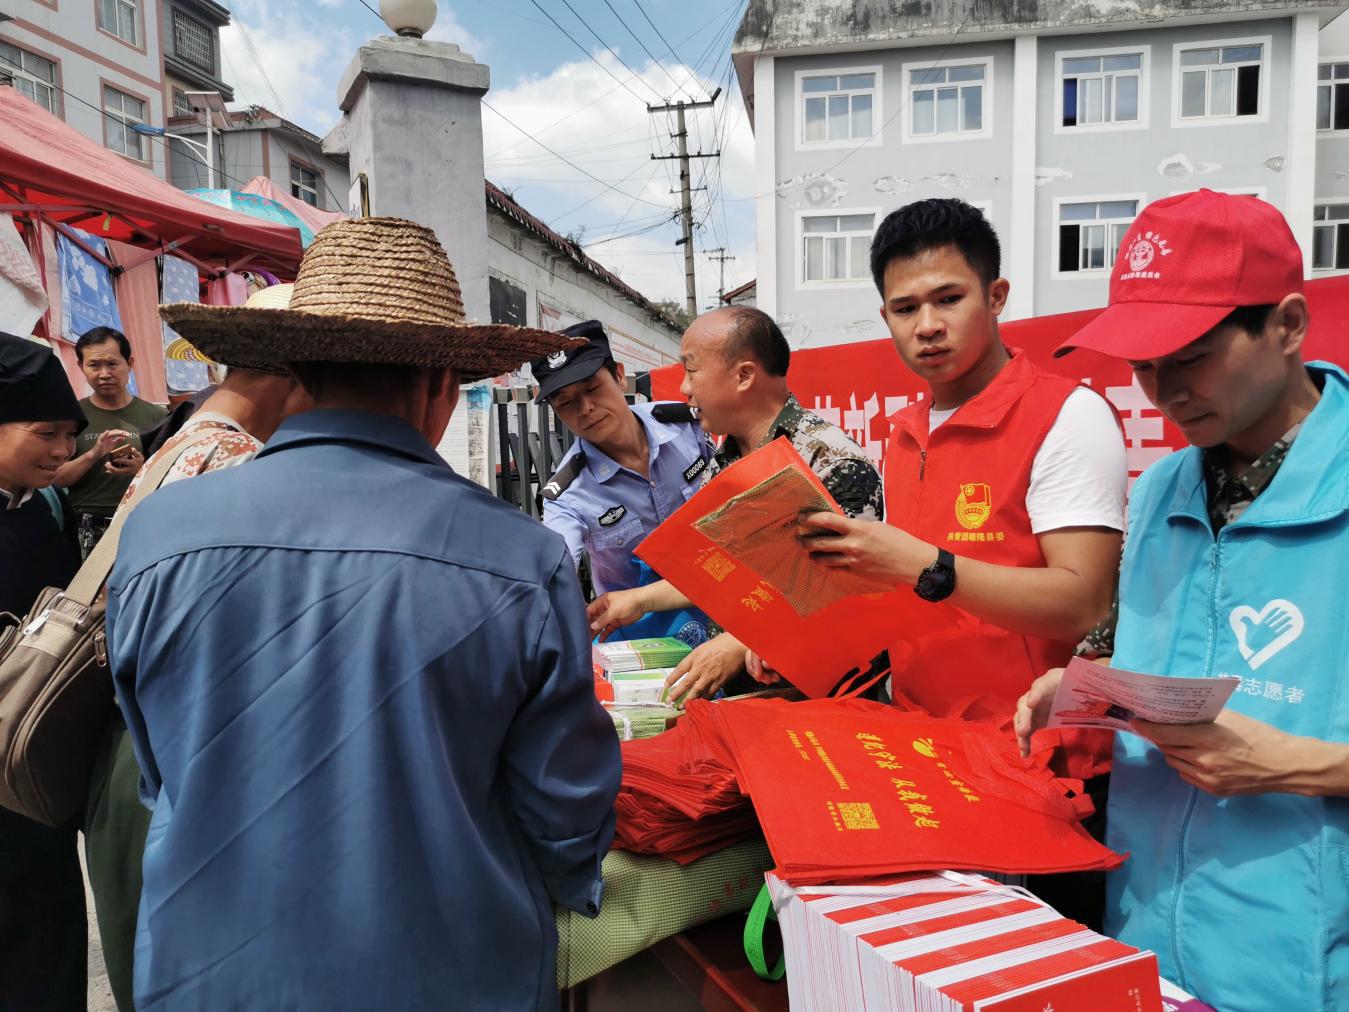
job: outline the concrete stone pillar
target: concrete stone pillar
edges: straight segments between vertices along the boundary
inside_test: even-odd
[[[486,215],[481,100],[489,87],[489,69],[452,44],[405,37],[380,37],[361,47],[337,88],[353,186],[362,172],[367,180],[370,215],[406,217],[434,229],[449,255],[459,280],[468,318],[490,323],[488,284],[488,241]]]

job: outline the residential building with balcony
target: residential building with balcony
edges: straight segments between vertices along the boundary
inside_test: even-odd
[[[166,172],[165,142],[137,133],[132,127],[141,124],[163,127],[168,116],[164,36],[157,0],[10,0],[3,9],[9,20],[0,20],[0,73],[12,77],[15,88],[86,135],[164,178]]]
[[[1236,6],[1211,0],[1176,0],[1145,6],[1129,0],[1038,0],[916,0],[902,5],[844,0],[750,0],[732,51],[756,143],[757,304],[777,317],[794,348],[885,337],[868,263],[869,239],[884,214],[912,200],[958,195],[985,211],[1003,240],[1004,274],[1013,282],[1007,320],[1103,306],[1119,240],[1140,209],[1151,200],[1201,187],[1258,195],[1283,209],[1306,255],[1308,277],[1349,269],[1349,27],[1344,0],[1245,0]]]
[[[164,44],[164,85],[167,93],[169,118],[174,118],[193,115],[187,96],[189,92],[218,92],[225,103],[234,100],[233,88],[223,80],[220,29],[230,25],[230,11],[211,0],[163,0],[160,5],[160,29]]]

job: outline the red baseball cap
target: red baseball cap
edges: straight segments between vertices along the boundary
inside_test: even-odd
[[[1289,294],[1303,292],[1303,256],[1282,213],[1256,197],[1224,194],[1204,189],[1159,200],[1146,207],[1131,226],[1118,251],[1111,279],[1108,308],[1054,351],[1058,357],[1080,347],[1127,360],[1145,360],[1167,356],[1203,336],[1237,307],[1280,303]]]

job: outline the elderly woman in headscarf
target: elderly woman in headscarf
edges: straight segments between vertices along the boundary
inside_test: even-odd
[[[63,495],[49,487],[59,467],[72,455],[76,436],[87,422],[56,355],[36,341],[0,333],[0,614],[0,623],[21,620],[46,586],[67,586],[81,564],[74,516]],[[86,1006],[88,937],[82,878],[77,853],[77,829],[52,829],[0,808],[0,1009],[84,1010]]]

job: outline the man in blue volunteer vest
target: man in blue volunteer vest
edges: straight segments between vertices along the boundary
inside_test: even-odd
[[[588,555],[595,595],[645,585],[660,578],[632,553],[641,541],[697,491],[714,449],[687,404],[674,402],[629,405],[624,395],[625,367],[613,359],[608,337],[599,321],[578,322],[563,333],[586,338],[586,346],[533,361],[532,368],[539,385],[538,401],[548,401],[564,425],[578,437],[543,490],[543,523],[564,538],[574,562],[579,565],[582,550]],[[626,639],[672,635],[694,646],[707,640],[706,620],[700,611],[686,609],[654,613],[616,631],[611,638]]]
[[[1237,676],[1241,684],[1217,719],[1204,725],[1133,724],[1137,734],[1117,734],[1106,842],[1132,857],[1108,878],[1106,931],[1157,953],[1163,975],[1223,1012],[1266,1012],[1273,1009],[1349,1009],[1349,692],[1349,583],[1349,375],[1335,366],[1301,359],[1309,322],[1300,250],[1280,212],[1257,198],[1201,191],[1158,201],[1143,211],[1124,239],[1112,277],[1109,309],[1059,349],[1084,348],[1128,360],[1143,391],[1192,445],[1155,463],[1138,481],[1131,496],[1112,664],[1120,668],[1172,676]],[[1018,705],[1017,730],[1023,741],[1045,720],[1062,673],[1057,669],[1040,678]]]

